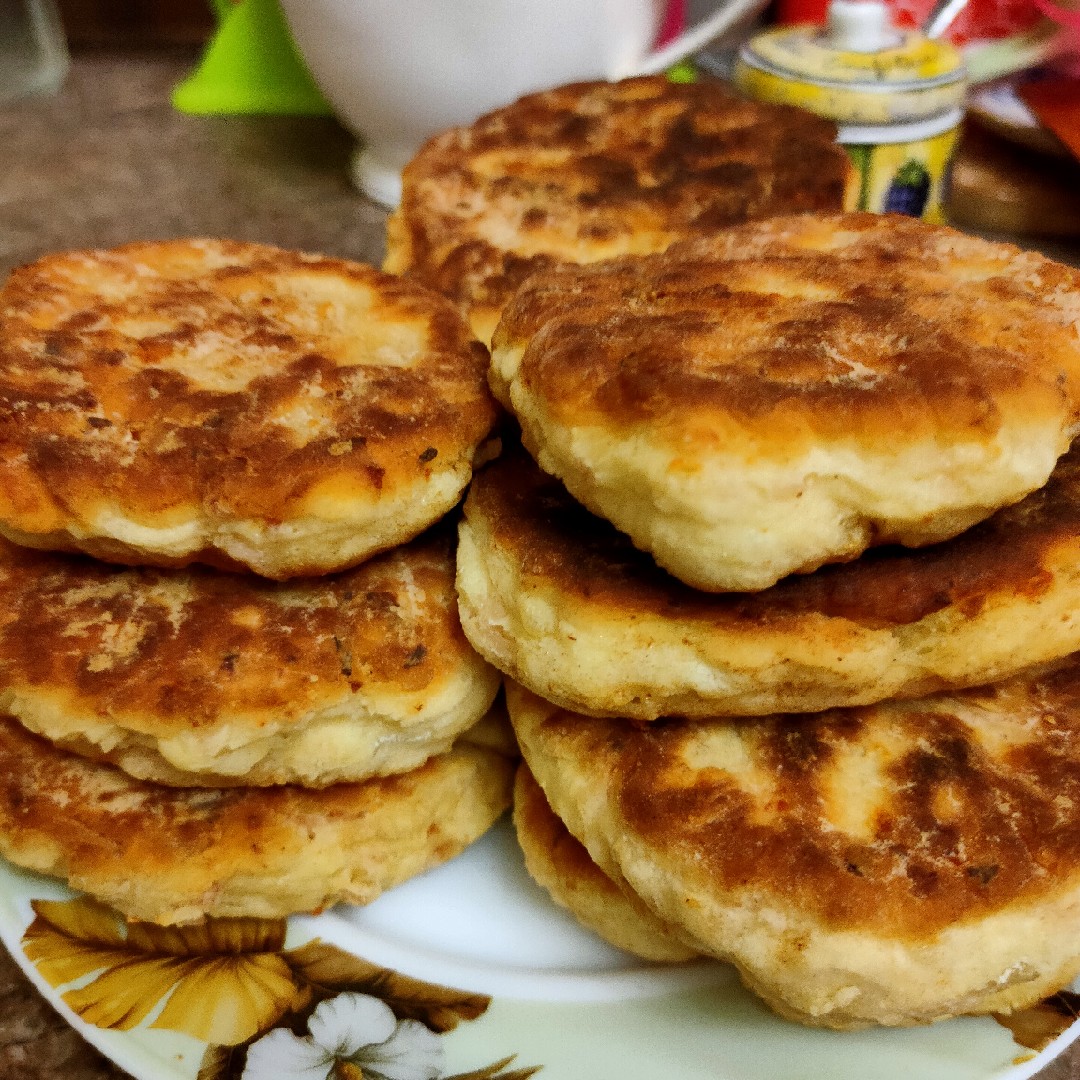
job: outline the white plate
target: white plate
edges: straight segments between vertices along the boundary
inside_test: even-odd
[[[56,883],[0,862],[0,939],[44,995],[86,1039],[139,1080],[191,1080],[241,1077],[246,1054],[226,1047],[274,1035],[261,1047],[273,1067],[257,1076],[278,1080],[335,1078],[333,1052],[319,1047],[366,1042],[347,1022],[346,1003],[385,1013],[383,1006],[356,999],[357,992],[394,1002],[398,1017],[410,1014],[448,1031],[433,1036],[401,1024],[390,1048],[402,1048],[405,1076],[434,1074],[407,1072],[411,1054],[443,1054],[437,1075],[524,1079],[534,1069],[541,1080],[1024,1080],[1080,1035],[1077,1022],[1037,1055],[1014,1042],[1010,1031],[990,1018],[964,1018],[923,1028],[839,1033],[800,1027],[775,1017],[742,988],[729,968],[718,964],[648,966],[602,943],[553,906],[526,875],[510,827],[504,822],[462,856],[362,907],[340,907],[321,915],[290,919],[285,939],[281,922],[249,920],[217,921],[210,936],[160,931],[126,937],[118,919]],[[376,1045],[357,1052],[364,1077],[377,1075],[366,1055],[381,1051]],[[312,1069],[290,1072],[302,1056]],[[467,994],[446,994],[437,988],[454,987]]]

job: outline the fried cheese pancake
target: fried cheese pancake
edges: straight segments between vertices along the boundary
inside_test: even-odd
[[[113,766],[87,761],[28,732],[9,717],[0,719],[0,853],[20,866],[61,879],[114,907],[128,918],[166,924],[194,921],[206,916],[278,917],[315,911],[338,902],[367,903],[387,889],[454,856],[484,833],[509,804],[515,765],[501,754],[462,742],[409,773],[315,790],[290,786],[222,789],[165,788],[131,777]]]
[[[29,547],[82,551],[115,562],[170,566],[200,561],[280,579],[339,570],[413,537],[455,505],[471,474],[473,456],[494,421],[495,407],[486,386],[486,355],[450,303],[418,286],[356,263],[233,241],[177,240],[52,255],[15,271],[0,294],[0,534]]]
[[[700,952],[735,963],[746,984],[782,1015],[810,1024],[839,1028],[923,1023],[963,1014],[1011,1011],[1028,1006],[1071,983],[1080,963],[1080,655],[1056,667],[977,690],[801,717],[669,721],[642,728],[622,719],[589,718],[559,709],[515,685],[507,686],[507,702],[525,759],[554,810],[606,874],[623,879],[654,912]]]
[[[709,591],[764,589],[786,575],[854,557],[871,545],[895,542],[915,547],[950,538],[1043,484],[1076,431],[1080,384],[1080,272],[1031,253],[904,217],[860,214],[793,217],[755,223],[653,255],[538,273],[523,286],[505,312],[493,342],[493,385],[520,421],[526,446],[544,469],[560,478],[579,501],[617,526],[684,583]]]
[[[559,905],[567,909],[584,925],[615,946],[650,961],[679,963],[699,955],[679,940],[671,928],[654,915],[635,895],[622,889],[596,866],[585,849],[569,832],[553,811],[526,765],[522,762],[516,775],[513,800],[513,819],[518,840],[530,875]]]
[[[806,575],[794,575],[759,593],[710,594],[694,590],[667,574],[609,523],[589,513],[522,453],[507,457],[482,469],[472,483],[460,528],[457,577],[461,621],[470,641],[490,662],[539,695],[570,710],[651,721],[661,716],[759,715],[782,711],[809,712],[990,682],[1080,649],[1080,450],[1079,446],[1062,457],[1046,486],[948,542],[914,551],[899,547],[878,548],[850,563],[828,566]]]
[[[836,126],[801,109],[745,100],[714,79],[679,85],[660,76],[568,85],[528,96],[465,127],[452,129],[429,140],[404,170],[402,202],[388,223],[387,270],[411,275],[451,297],[467,314],[477,337],[487,343],[506,303],[528,274],[564,262],[585,263],[620,255],[661,251],[674,241],[779,213],[843,209],[857,194],[856,176],[845,153],[836,143]]]
[[[497,692],[500,676],[470,648],[460,628],[455,595],[452,532],[444,526],[341,575],[283,583],[207,570],[120,569],[80,557],[21,549],[0,540],[0,709],[51,740],[85,755],[111,761],[133,775],[166,784],[211,786],[297,783],[312,787],[408,770],[449,748],[454,739],[484,716]]]

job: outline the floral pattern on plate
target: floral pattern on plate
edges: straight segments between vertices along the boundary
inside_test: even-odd
[[[511,1057],[470,1072],[446,1076],[441,1035],[485,1013],[491,998],[427,983],[372,964],[317,940],[287,950],[285,920],[213,919],[194,926],[165,927],[129,922],[88,896],[65,901],[33,900],[34,919],[21,937],[24,953],[51,986],[77,1015],[95,1027],[128,1031],[142,1025],[185,1033],[208,1044],[197,1080],[528,1080],[540,1066],[508,1070]]]
[[[179,929],[124,923],[120,916],[50,879],[0,861],[0,940],[32,982],[76,1031],[137,1080],[243,1080],[266,1080],[257,1072],[269,1058],[276,1067],[273,1080],[338,1080],[427,1074],[442,1080],[657,1080],[869,1080],[1028,1080],[1080,1034],[1070,993],[1008,1018],[967,1017],[919,1028],[838,1033],[785,1022],[741,986],[733,969],[721,964],[647,965],[605,946],[553,905],[526,874],[510,823],[502,823],[463,855],[362,907],[346,906],[287,920],[223,920]]]

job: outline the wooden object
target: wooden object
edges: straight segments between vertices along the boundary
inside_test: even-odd
[[[979,231],[1027,236],[1080,236],[1080,163],[1067,158],[1037,153],[1009,142],[968,121],[965,125],[954,162],[947,210],[950,221],[958,227]]]

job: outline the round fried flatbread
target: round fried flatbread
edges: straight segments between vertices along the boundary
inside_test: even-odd
[[[387,889],[457,854],[489,828],[509,803],[514,765],[499,753],[463,743],[408,773],[313,791],[297,787],[213,789],[164,788],[132,778],[116,768],[73,755],[28,732],[11,719],[0,717],[0,853],[20,866],[57,877],[109,904],[129,918],[167,924],[195,921],[205,916],[274,918],[321,909],[338,902],[367,903]]]
[[[685,961],[698,955],[694,950],[680,942],[671,928],[657,917],[632,893],[622,888],[601,871],[553,811],[526,765],[522,763],[518,769],[514,787],[513,820],[527,869],[534,880],[545,889],[554,901],[571,912],[581,923],[615,946],[651,961],[666,962]]]
[[[290,783],[317,786],[413,769],[483,717],[498,690],[499,675],[469,647],[459,624],[455,594],[452,531],[441,528],[337,576],[280,583],[208,570],[120,569],[80,557],[21,549],[0,540],[0,711],[10,713],[32,730],[85,755],[109,760],[136,776],[174,785],[260,785]]]
[[[1080,391],[1080,272],[1037,255],[896,215],[809,215],[755,223],[654,255],[553,270],[531,277],[507,308],[493,342],[493,381],[521,423],[523,440],[543,469],[559,477],[578,500],[622,530],[676,577],[704,591],[764,589],[786,575],[854,557],[871,545],[894,542],[916,547],[948,538],[1042,485],[1076,432]]]
[[[653,911],[702,952],[735,963],[747,985],[786,1017],[835,1028],[922,1023],[968,1013],[1009,1012],[1032,1004],[1070,984],[1080,965],[1080,656],[1055,667],[988,688],[803,717],[669,721],[641,728],[625,720],[588,718],[561,710],[515,685],[507,685],[507,702],[525,759],[555,811],[606,874],[626,881]]]
[[[15,271],[0,294],[0,533],[25,546],[81,551],[112,561],[173,567],[199,561],[280,578],[336,571],[413,537],[455,505],[471,474],[473,455],[494,421],[495,408],[485,384],[486,355],[451,305],[426,289],[359,264],[232,241],[179,240],[52,255]]]
[[[706,594],[668,575],[607,522],[590,514],[523,454],[511,455],[484,468],[472,483],[460,529],[457,578],[462,626],[475,647],[490,661],[541,696],[575,711],[650,721],[662,716],[758,715],[781,711],[808,712],[989,682],[1080,649],[1080,451],[1079,447],[1063,456],[1046,486],[948,542],[914,551],[898,547],[877,548],[852,562],[793,576],[759,593]]]
[[[837,142],[835,125],[798,108],[747,101],[715,79],[680,85],[660,76],[575,84],[527,96],[464,127],[431,138],[404,170],[401,206],[389,220],[385,269],[414,276],[454,299],[467,314],[477,336],[487,343],[507,301],[528,274],[566,261],[576,263],[662,250],[675,241],[779,213],[843,209],[857,193],[855,171]]]

